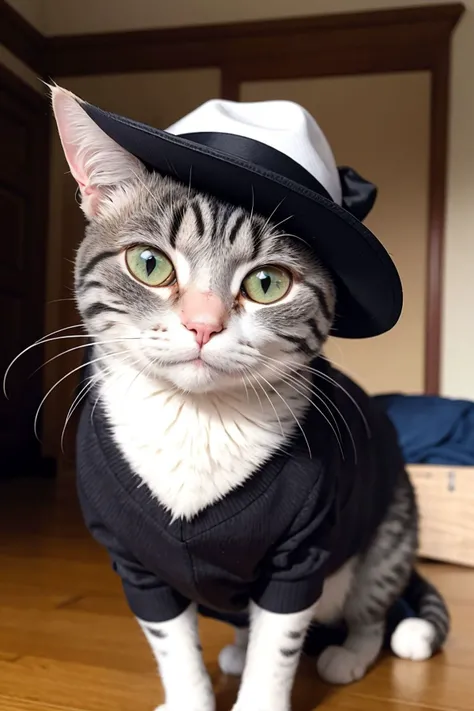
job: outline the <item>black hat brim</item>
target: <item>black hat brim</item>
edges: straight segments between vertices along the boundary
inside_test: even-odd
[[[212,195],[221,200],[254,211],[277,222],[285,220],[283,230],[302,239],[329,270],[335,281],[337,293],[336,316],[332,332],[334,336],[346,338],[365,338],[379,335],[391,329],[398,321],[402,308],[402,289],[398,273],[386,250],[368,228],[349,212],[326,197],[280,174],[262,167],[245,158],[227,153],[105,111],[83,102],[84,110],[104,132],[121,146],[142,161],[150,168],[187,184],[191,181],[193,189]]]

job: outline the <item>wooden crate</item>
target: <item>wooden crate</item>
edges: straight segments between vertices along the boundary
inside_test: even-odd
[[[435,465],[409,465],[409,471],[416,490],[421,517],[420,534],[420,556],[436,560],[474,566],[474,467],[450,467]]]

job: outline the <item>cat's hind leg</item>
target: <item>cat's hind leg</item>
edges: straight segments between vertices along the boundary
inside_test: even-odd
[[[359,558],[342,612],[350,632],[343,646],[332,646],[325,649],[319,657],[317,665],[321,678],[329,683],[346,684],[359,680],[376,660],[382,647],[388,609],[406,587],[412,569],[417,546],[417,515],[415,499],[407,475],[402,472],[393,500],[366,553]]]

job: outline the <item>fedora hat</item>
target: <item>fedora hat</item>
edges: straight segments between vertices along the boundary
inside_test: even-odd
[[[284,224],[285,239],[297,238],[303,240],[332,275],[336,285],[337,301],[333,335],[346,338],[364,338],[378,335],[391,329],[399,319],[402,306],[402,288],[396,268],[384,247],[362,222],[374,204],[377,188],[350,168],[337,168],[331,149],[322,131],[314,119],[303,107],[289,101],[274,101],[247,103],[213,100],[205,103],[164,131],[103,110],[86,102],[80,103],[88,115],[107,135],[153,170],[176,179],[202,192]]]

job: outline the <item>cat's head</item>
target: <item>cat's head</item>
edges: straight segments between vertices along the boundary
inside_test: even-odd
[[[285,236],[284,226],[194,191],[191,179],[189,186],[148,171],[143,164],[108,137],[89,117],[76,97],[56,86],[52,91],[55,114],[66,157],[81,192],[81,206],[88,220],[86,235],[77,253],[75,272],[76,299],[84,323],[102,351],[112,356],[105,363],[125,361],[152,380],[164,380],[183,391],[204,392],[277,380],[297,363],[307,363],[318,354],[330,330],[334,314],[335,292],[328,274],[297,236]]]

